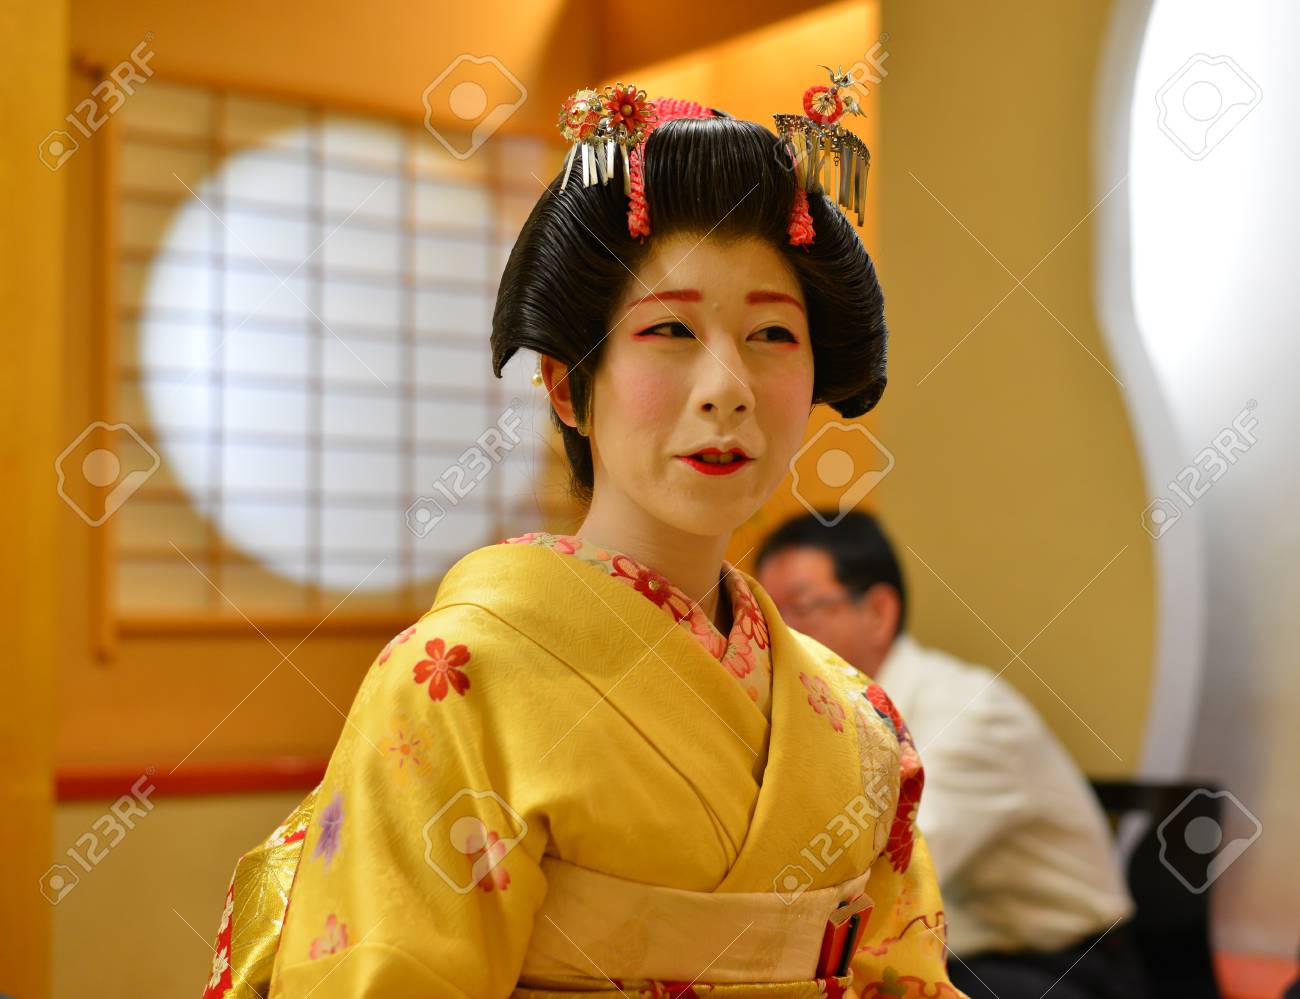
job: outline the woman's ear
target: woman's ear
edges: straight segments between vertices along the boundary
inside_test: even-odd
[[[576,427],[577,423],[572,400],[571,385],[568,378],[568,366],[548,355],[541,355],[540,360],[542,378],[552,405],[562,422],[571,427]]]

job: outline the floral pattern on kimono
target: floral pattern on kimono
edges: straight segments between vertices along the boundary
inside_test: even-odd
[[[897,809],[889,835],[887,850],[892,867],[900,873],[905,872],[910,862],[916,831],[916,816],[924,784],[924,771],[912,736],[899,712],[883,689],[878,684],[870,682],[863,693],[881,717],[887,721],[896,735],[900,750],[900,790]]]
[[[410,626],[404,630],[388,642],[377,658],[377,664],[381,665],[387,662],[395,647],[406,642],[417,630],[415,626]]]
[[[844,729],[845,710],[841,702],[835,697],[826,681],[818,676],[811,677],[801,672],[799,677],[808,692],[807,701],[816,713],[825,716],[834,730],[841,733]]]
[[[344,814],[342,793],[336,792],[317,819],[321,831],[313,853],[314,858],[323,857],[327,869],[332,862],[340,846]]]
[[[946,923],[943,910],[928,913],[922,912],[898,921],[900,929],[896,936],[888,936],[875,943],[864,945],[858,953],[886,959],[880,978],[855,984],[855,993],[862,999],[966,999],[965,995],[946,981],[932,981],[917,975],[907,966],[915,963],[915,954],[906,953],[907,944],[929,953],[933,961],[946,961]],[[924,900],[911,884],[906,884],[896,899],[894,909],[900,915],[913,913]],[[895,959],[902,968],[890,962],[891,951],[899,951]]]
[[[391,762],[395,779],[402,786],[408,785],[415,773],[427,767],[432,753],[431,739],[423,727],[413,722],[406,715],[399,715],[391,721],[388,735],[379,743],[378,748]]]
[[[220,994],[231,982],[231,973],[229,960],[232,924],[231,920],[234,904],[234,885],[232,880],[227,893],[226,901],[217,935],[217,945],[214,951],[210,976],[204,995],[206,997],[214,993]]]
[[[888,702],[866,691],[867,679],[825,648],[785,626],[751,576],[727,573],[734,623],[725,637],[665,579],[619,552],[592,551],[603,579],[545,550],[582,559],[580,539],[537,534],[511,546],[489,545],[472,552],[445,574],[432,610],[386,645],[362,683],[322,782],[268,843],[278,876],[256,878],[246,856],[237,869],[232,941],[213,969],[222,984],[205,999],[248,999],[251,992],[342,999],[406,994],[554,998],[577,991],[613,997],[619,990],[581,967],[574,990],[561,972],[575,934],[594,953],[623,963],[611,972],[636,996],[902,996],[956,997],[944,971],[942,902],[923,836],[910,837],[910,812],[899,784],[905,727]],[[775,875],[807,855],[798,846],[834,835],[842,847],[808,878],[819,889],[867,874],[865,891],[876,903],[848,977],[813,979],[751,970],[770,957],[761,940],[713,941],[704,926],[679,942],[692,946],[689,968],[713,969],[723,948],[746,947],[742,968],[754,981],[706,982],[670,971],[677,949],[640,964],[630,948],[657,942],[623,929],[657,925],[628,908],[583,925],[582,906],[549,922],[537,914],[563,894],[563,863],[635,884],[709,892],[726,876],[737,891],[766,892]],[[723,653],[697,662],[695,697],[685,697],[655,671],[625,666],[660,637],[693,656],[692,640]],[[734,683],[770,677],[780,725],[735,694]],[[829,820],[821,812],[830,800],[867,806]],[[753,773],[749,754],[766,738],[765,765]],[[559,947],[536,946],[549,927]],[[277,844],[296,838],[291,854]]]
[[[236,884],[251,885],[255,888],[252,898],[241,898],[244,921],[255,925],[273,920],[278,926],[279,918],[269,916],[285,886],[276,877],[276,865],[266,860],[263,855],[302,841],[306,834],[305,823],[309,815],[301,807],[269,836],[260,850],[254,850],[241,859],[230,881],[215,944],[209,978],[201,999],[224,999],[237,983],[241,988],[255,991],[256,987],[240,974],[238,982],[232,960],[237,947],[234,937],[234,919]],[[240,966],[246,970],[274,956],[273,948],[267,954],[265,944],[254,934],[252,943],[246,939],[239,942],[238,948],[242,953],[252,949],[263,951],[257,959],[250,959],[245,952],[240,955]]]
[[[417,662],[413,668],[415,683],[429,683],[428,693],[431,699],[437,701],[444,700],[450,688],[463,696],[470,686],[470,679],[461,668],[470,660],[471,656],[466,644],[456,644],[448,648],[443,638],[437,637],[425,643],[425,652],[428,657]]]
[[[725,560],[722,565],[723,582],[732,607],[733,619],[729,634],[724,636],[706,613],[691,601],[684,592],[661,574],[623,553],[592,544],[577,536],[542,532],[531,532],[503,540],[502,544],[530,544],[545,547],[560,554],[573,556],[596,567],[633,588],[661,608],[688,631],[740,684],[747,694],[766,715],[770,714],[771,684],[770,642],[767,623],[757,602],[744,578]]]
[[[346,924],[339,920],[335,914],[331,913],[327,917],[323,934],[312,941],[309,953],[310,960],[318,960],[326,956],[339,952],[348,946],[348,929]]]

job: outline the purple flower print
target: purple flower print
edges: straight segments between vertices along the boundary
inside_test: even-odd
[[[341,792],[336,792],[319,817],[320,834],[312,857],[324,857],[327,869],[339,848],[343,817],[343,804]]]

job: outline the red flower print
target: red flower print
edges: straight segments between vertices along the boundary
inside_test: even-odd
[[[768,628],[761,609],[746,587],[738,587],[732,591],[735,621],[734,626],[759,649],[767,649],[769,642]]]
[[[339,921],[334,913],[330,913],[327,918],[324,931],[321,936],[314,939],[310,945],[309,956],[312,961],[342,950],[348,946],[348,938],[347,925]]]
[[[449,686],[463,696],[470,685],[469,677],[458,668],[470,660],[469,649],[463,644],[458,644],[446,650],[443,638],[436,638],[426,643],[426,653],[430,658],[417,662],[413,668],[415,681],[420,684],[430,681],[429,697],[438,702],[447,695]]]
[[[722,658],[727,648],[727,641],[703,612],[697,609],[689,615],[689,621],[690,631],[705,648],[713,658],[718,659]]]
[[[909,741],[905,746],[900,761],[900,790],[897,809],[892,823],[886,848],[892,868],[899,873],[905,872],[910,863],[914,839],[916,810],[920,800],[924,783],[924,771],[918,756]]]
[[[803,105],[805,112],[811,119],[819,124],[826,125],[834,124],[843,114],[843,101],[833,89],[825,85],[809,87],[803,95]]]
[[[735,634],[728,647],[721,661],[734,676],[741,679],[755,670],[755,654],[748,641],[743,635]]]
[[[810,676],[800,671],[799,678],[809,692],[808,702],[818,714],[825,714],[835,731],[842,732],[845,713],[843,706],[834,696],[825,680],[819,676]]]
[[[389,641],[379,655],[377,663],[381,665],[387,662],[393,650],[396,646],[404,643],[416,632],[416,626],[411,626],[406,629]]]
[[[889,723],[899,743],[900,755],[900,792],[895,816],[891,826],[886,850],[895,871],[902,873],[910,863],[915,832],[915,818],[924,783],[924,771],[911,734],[896,707],[878,683],[870,682],[863,692],[878,714]]]
[[[689,616],[691,612],[691,606],[684,596],[665,577],[625,555],[616,552],[611,561],[612,576],[630,581],[634,588],[656,604],[669,610],[677,622]]]
[[[877,684],[871,681],[864,690],[864,694],[879,714],[890,723],[899,741],[911,741],[910,735],[904,722],[896,707],[883,689]]]
[[[556,535],[546,532],[530,532],[513,538],[505,539],[500,543],[515,544],[532,544],[553,549],[564,554],[575,554],[583,542],[575,536],[563,535]]]
[[[471,875],[480,889],[489,892],[494,890],[505,891],[510,885],[510,875],[501,862],[508,851],[507,846],[501,840],[499,834],[493,831],[488,831],[484,840],[474,836],[467,845],[469,849],[465,851],[471,862]]]

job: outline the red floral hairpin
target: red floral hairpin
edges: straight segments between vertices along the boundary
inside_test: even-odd
[[[565,163],[560,191],[565,189],[576,155],[581,152],[581,173],[584,186],[607,182],[614,172],[615,149],[621,150],[624,168],[624,192],[631,195],[629,151],[643,143],[656,122],[656,105],[647,101],[645,91],[619,83],[600,90],[580,89],[569,96],[562,105],[558,122],[562,135],[573,144]]]
[[[837,204],[855,213],[859,227],[864,221],[867,177],[871,154],[863,141],[838,123],[846,112],[866,117],[853,93],[841,93],[854,85],[852,74],[824,66],[830,77],[830,85],[808,87],[803,96],[804,115],[780,114],[774,116],[778,134],[784,141],[795,170],[796,184],[796,209],[800,203],[806,204],[806,194],[819,190],[833,196]],[[808,233],[799,233],[798,242],[812,242],[811,223],[809,218]],[[795,243],[795,220],[791,220],[791,242]]]
[[[713,110],[691,101],[668,98],[647,102],[645,91],[620,83],[599,90],[578,89],[563,102],[557,123],[563,136],[573,144],[564,164],[560,188],[564,191],[576,160],[580,160],[582,185],[605,184],[614,176],[616,151],[622,155],[624,192],[629,196],[628,225],[630,235],[643,241],[651,232],[644,186],[644,145],[653,129],[672,119],[715,117]],[[775,115],[777,130],[795,177],[795,195],[788,228],[789,243],[798,246],[813,243],[813,223],[808,207],[808,193],[826,190],[826,181],[832,178],[838,204],[857,212],[857,224],[862,226],[870,153],[860,139],[837,123],[845,112],[864,115],[853,94],[841,92],[853,85],[852,75],[825,67],[830,75],[830,84],[811,87],[803,94],[804,115]]]

